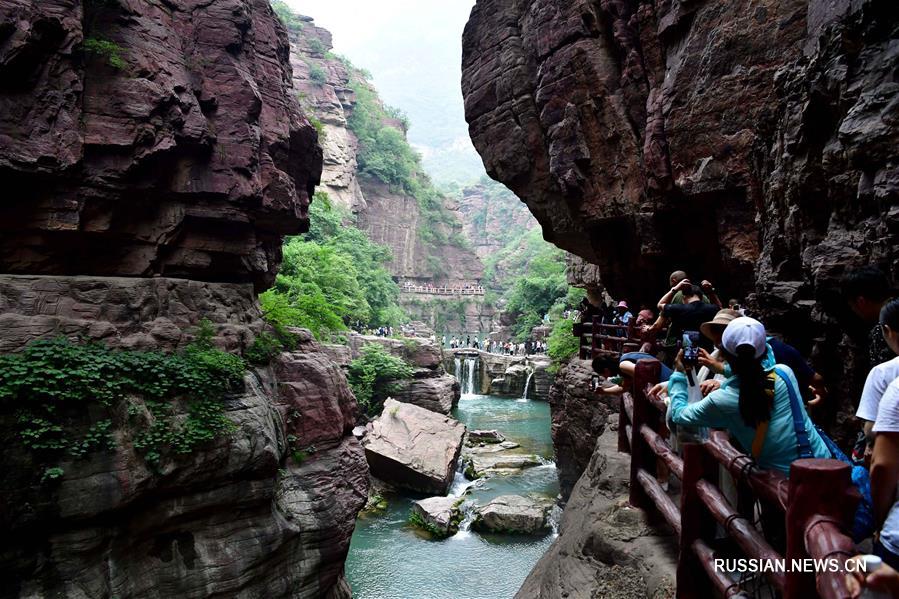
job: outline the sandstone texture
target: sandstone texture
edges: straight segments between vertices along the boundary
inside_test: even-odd
[[[540,222],[547,239],[598,266],[602,282],[614,297],[654,303],[666,288],[668,273],[677,268],[714,281],[725,295],[750,300],[769,325],[811,357],[838,399],[839,420],[851,412],[866,370],[859,349],[865,331],[850,318],[836,293],[838,279],[849,267],[877,264],[899,281],[899,179],[896,174],[899,105],[895,80],[898,4],[876,0],[733,1],[478,0],[464,34],[462,87],[471,136],[490,174],[522,198]]]
[[[412,511],[435,532],[437,532],[442,536],[449,536],[457,532],[459,523],[461,519],[461,512],[459,507],[460,499],[456,497],[432,497],[426,499],[415,501],[412,506]]]
[[[472,444],[484,443],[491,444],[497,444],[503,442],[505,439],[505,435],[494,429],[489,430],[474,430],[468,431],[467,439],[467,443]]]
[[[527,468],[538,466],[543,464],[540,458],[534,455],[511,454],[496,452],[483,452],[475,450],[467,453],[465,460],[466,464],[465,473],[471,480],[497,474],[513,474]]]
[[[565,597],[576,599],[592,599],[596,597],[653,598],[673,597],[677,557],[677,539],[663,531],[655,530],[645,522],[643,512],[628,506],[629,455],[617,453],[617,435],[610,430],[601,435],[588,465],[572,492],[563,512],[558,537],[536,565],[516,595],[517,599],[555,599]]]
[[[143,279],[122,277],[0,275],[0,352],[19,351],[30,341],[65,336],[73,338],[82,337],[121,348],[174,350],[191,342],[201,319],[208,319],[216,328],[216,343],[224,349],[240,351],[248,347],[263,325],[251,284],[213,283],[180,279],[158,278]]]
[[[66,475],[54,486],[37,483],[32,455],[11,442],[1,459],[5,507],[0,512],[4,596],[251,597],[301,597],[344,596],[343,565],[358,510],[364,505],[370,482],[362,448],[351,433],[357,406],[340,368],[327,359],[308,335],[294,352],[282,355],[273,369],[261,369],[247,375],[244,390],[225,399],[228,418],[236,424],[235,432],[185,456],[164,458],[157,471],[151,471],[136,451],[122,412],[115,424],[115,449],[62,463]],[[294,449],[307,449],[308,455],[300,464],[292,458]],[[5,415],[0,424],[12,440]]]
[[[0,271],[9,273],[179,277],[210,281],[253,283],[259,291],[269,285],[281,260],[281,236],[303,232],[308,225],[307,206],[321,169],[321,153],[314,128],[301,115],[291,84],[287,34],[266,0],[227,0],[212,3],[135,1],[82,3],[69,0],[6,2],[0,8],[0,22],[4,22],[0,62],[0,170],[8,198],[0,207]],[[92,51],[98,44],[112,51]]]
[[[353,359],[359,356],[363,347],[369,344],[380,345],[393,355],[402,358],[413,367],[413,378],[395,381],[391,393],[400,402],[412,404],[442,414],[448,414],[458,402],[461,395],[459,381],[445,371],[443,366],[444,360],[442,349],[439,344],[425,338],[408,338],[398,339],[365,335],[351,334],[348,338],[349,357]]]
[[[477,515],[472,525],[476,530],[509,534],[534,534],[548,531],[549,527],[547,519],[548,509],[548,502],[543,502],[516,495],[505,495],[493,499],[485,505],[476,509]]]
[[[549,394],[551,417],[551,431],[560,483],[560,491],[563,501],[567,500],[573,488],[592,458],[597,440],[605,430],[610,415],[617,421],[617,404],[612,410],[604,396],[598,396],[591,391],[593,372],[590,361],[573,359],[559,370]]]
[[[417,406],[388,399],[380,416],[372,422],[372,428],[363,441],[366,456],[373,476],[399,487],[423,493],[445,494],[452,482],[462,446],[466,426],[453,419]]]

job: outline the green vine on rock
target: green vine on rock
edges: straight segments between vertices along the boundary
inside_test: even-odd
[[[63,338],[33,342],[19,353],[0,355],[0,412],[11,417],[14,436],[38,463],[46,465],[43,480],[61,478],[63,469],[52,462],[83,458],[94,452],[113,449],[116,429],[127,427],[135,447],[152,467],[166,455],[190,453],[202,445],[234,430],[234,425],[227,417],[221,400],[228,393],[242,389],[245,365],[241,358],[215,348],[212,344],[211,324],[203,323],[195,341],[181,352],[172,354],[150,351],[114,350],[101,343],[75,343]]]

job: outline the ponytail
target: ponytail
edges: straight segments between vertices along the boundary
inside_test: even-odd
[[[762,366],[762,361],[754,357],[754,349],[750,346],[742,345],[737,348],[737,356],[729,355],[728,360],[734,374],[739,378],[739,412],[745,424],[754,429],[762,422],[769,420],[772,406],[772,398],[766,391],[767,376]]]

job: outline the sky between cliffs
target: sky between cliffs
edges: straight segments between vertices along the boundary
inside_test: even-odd
[[[461,65],[461,35],[475,0],[285,0],[295,11],[314,18],[316,24],[332,32],[336,52],[347,56],[353,63],[370,71],[382,98],[389,104],[399,107],[409,115],[412,125],[409,134],[410,141],[422,154],[425,168],[438,183],[454,180],[465,182],[476,181],[483,173],[483,166],[468,137],[460,87]]]

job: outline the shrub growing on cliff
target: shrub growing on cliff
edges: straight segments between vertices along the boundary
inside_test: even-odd
[[[106,39],[95,37],[90,37],[84,40],[83,46],[85,53],[103,58],[105,58],[110,67],[121,70],[125,68],[127,64],[121,56],[123,49],[118,44]]]
[[[390,355],[381,345],[371,344],[363,347],[360,356],[351,362],[348,372],[348,381],[356,397],[360,407],[367,415],[373,416],[379,413],[383,406],[383,402],[393,390],[393,385],[396,381],[411,378],[414,370],[404,359]]]
[[[21,353],[0,355],[0,407],[14,417],[14,436],[31,452],[37,462],[47,466],[44,480],[62,477],[61,467],[50,464],[57,460],[81,458],[94,451],[113,447],[113,426],[127,425],[132,433],[135,447],[150,464],[155,464],[167,453],[188,453],[197,447],[231,430],[234,426],[225,415],[221,400],[223,394],[241,388],[245,369],[241,358],[214,348],[210,339],[202,333],[182,352],[174,354],[146,351],[118,351],[98,343],[73,343],[63,338],[30,343]],[[186,416],[175,419],[174,403],[183,401]],[[119,417],[123,403],[129,416],[127,424]]]
[[[547,353],[553,361],[551,368],[553,372],[557,371],[560,365],[578,354],[580,339],[572,334],[574,321],[573,319],[564,319],[556,322],[547,341]]]

